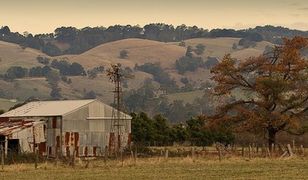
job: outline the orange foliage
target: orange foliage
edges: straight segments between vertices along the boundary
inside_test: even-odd
[[[308,119],[307,115],[308,107],[308,61],[301,54],[301,50],[308,47],[308,40],[301,37],[296,37],[292,39],[284,39],[284,44],[281,46],[276,46],[272,52],[256,57],[249,58],[244,61],[238,61],[232,58],[229,54],[225,56],[221,62],[212,69],[213,79],[217,84],[214,90],[216,94],[221,96],[228,95],[234,90],[240,90],[251,94],[251,97],[241,100],[235,100],[220,107],[216,115],[210,118],[214,124],[226,123],[233,127],[234,130],[241,131],[248,131],[256,133],[266,132],[270,144],[275,142],[275,136],[277,132],[284,131],[300,134],[304,132],[303,122]]]

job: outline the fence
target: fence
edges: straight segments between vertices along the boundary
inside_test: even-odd
[[[70,156],[64,157],[58,157],[49,159],[46,157],[40,156],[36,153],[28,154],[19,154],[5,157],[3,147],[0,145],[1,163],[2,170],[6,164],[23,163],[26,159],[28,163],[34,163],[34,167],[37,168],[38,162],[53,163],[57,166],[59,162],[74,167],[76,159],[80,161],[86,162],[85,168],[89,167],[90,161],[93,159],[102,159],[104,163],[111,160],[117,160],[123,162],[128,159],[132,160],[136,162],[138,158],[156,157],[166,159],[174,157],[189,157],[194,160],[200,158],[207,158],[216,159],[220,161],[231,157],[235,157],[248,159],[259,158],[269,158],[273,159],[277,158],[296,157],[306,157],[304,145],[286,144],[285,145],[279,144],[273,145],[270,147],[263,144],[256,144],[254,143],[243,146],[237,145],[224,145],[216,142],[213,146],[202,147],[192,146],[179,146],[153,147],[155,146],[147,147],[131,147],[128,149],[115,153],[109,153],[107,148],[102,152],[103,156],[101,157],[77,157],[75,150]]]

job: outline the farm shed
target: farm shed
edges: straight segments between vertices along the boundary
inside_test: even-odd
[[[130,144],[131,138],[131,117],[125,113],[119,112],[115,109],[95,99],[91,100],[73,100],[51,101],[40,101],[30,102],[20,107],[0,115],[0,122],[10,122],[18,120],[25,122],[31,121],[36,122],[43,122],[44,125],[43,130],[45,137],[45,147],[40,147],[40,152],[52,157],[56,157],[56,155],[69,156],[75,152],[76,156],[101,156],[105,150],[113,151],[117,148],[121,149],[126,147]]]

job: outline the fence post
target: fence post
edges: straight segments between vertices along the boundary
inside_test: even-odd
[[[165,152],[165,158],[168,159],[168,155],[169,157],[168,153],[169,155],[168,150],[169,149],[166,149]]]
[[[267,153],[267,155],[270,159],[271,157],[271,153],[268,146],[266,149]]]
[[[124,159],[123,154],[123,150],[120,151],[121,160],[122,168],[124,165]]]
[[[192,159],[194,159],[195,153],[195,148],[193,146],[191,150]]]
[[[4,168],[4,148],[2,142],[1,144],[1,163],[2,171]]]
[[[242,151],[241,154],[242,152],[242,157],[244,157],[244,147],[242,147]]]
[[[108,154],[108,148],[109,147],[105,146],[104,157],[104,163],[106,164],[107,160],[108,156],[107,158]]]
[[[35,169],[37,169],[38,163],[38,155],[37,151],[36,144],[34,144],[35,148],[34,146],[35,160]]]
[[[72,159],[72,166],[74,169],[75,165],[75,160],[76,150],[74,148]]]
[[[221,149],[218,147],[217,150],[218,148],[219,160],[220,162],[222,159]]]
[[[135,154],[134,158],[135,164],[137,162],[138,152],[137,151],[137,147],[135,147]]]
[[[249,159],[251,159],[251,153],[252,149],[251,145],[249,145]]]
[[[292,151],[290,143],[289,145],[288,143],[287,147],[289,154],[289,156],[293,156],[293,152]]]

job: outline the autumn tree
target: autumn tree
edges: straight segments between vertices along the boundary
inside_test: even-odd
[[[307,113],[308,107],[308,61],[300,54],[302,48],[307,48],[308,44],[308,40],[301,37],[296,37],[292,39],[284,39],[284,44],[280,46],[276,46],[272,51],[257,57],[252,57],[242,61],[238,61],[227,54],[221,62],[212,69],[213,79],[217,84],[214,91],[218,95],[229,95],[236,91],[250,95],[240,100],[233,100],[218,108],[217,115],[210,117],[214,125],[221,124],[228,125],[233,129],[239,131],[243,131],[255,133],[264,133],[270,148],[275,142],[277,133],[284,131],[293,134],[301,135],[308,129],[304,125],[304,121],[308,119]]]

